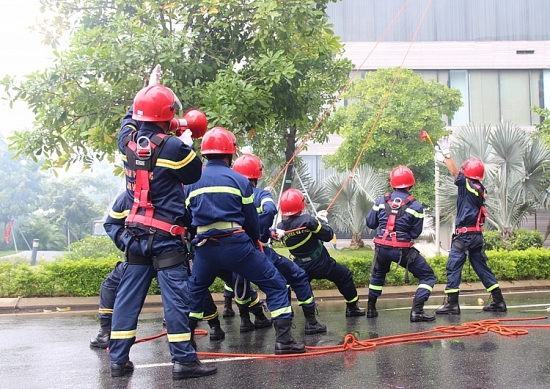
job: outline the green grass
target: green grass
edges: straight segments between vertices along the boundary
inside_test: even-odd
[[[16,251],[14,250],[10,250],[6,251],[0,251],[0,257],[8,256],[14,254],[16,254]]]

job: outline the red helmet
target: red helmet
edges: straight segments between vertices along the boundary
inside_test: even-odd
[[[134,99],[133,112],[132,118],[137,121],[150,122],[158,122],[171,121],[177,113],[177,111],[182,109],[181,103],[171,89],[158,84],[156,85],[148,86],[140,90]]]
[[[233,133],[224,128],[220,127],[213,127],[211,130],[207,131],[203,137],[201,144],[201,155],[222,154],[236,154],[236,139]]]
[[[301,212],[305,207],[305,200],[303,194],[297,189],[292,188],[287,190],[281,195],[280,204],[281,211],[284,216],[290,216],[295,215]]]
[[[415,180],[413,172],[409,168],[405,166],[400,165],[392,170],[390,177],[390,186],[393,188],[410,188],[415,184]]]
[[[471,158],[463,163],[462,168],[463,174],[468,178],[476,180],[482,180],[484,176],[484,165],[479,159]]]
[[[243,175],[249,179],[258,179],[262,177],[262,172],[263,166],[259,158],[252,154],[244,154],[236,159],[233,164],[233,170],[234,170]]]

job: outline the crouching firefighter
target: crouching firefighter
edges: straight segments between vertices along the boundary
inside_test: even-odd
[[[205,134],[201,143],[201,153],[208,161],[199,181],[186,187],[186,206],[192,217],[192,226],[197,229],[197,235],[193,241],[195,245],[195,257],[189,287],[192,296],[190,318],[191,328],[195,327],[204,314],[204,297],[220,270],[235,272],[258,286],[266,295],[266,301],[276,333],[275,354],[293,354],[306,352],[305,346],[295,341],[291,335],[292,313],[286,287],[286,281],[269,260],[254,246],[260,236],[257,212],[254,205],[254,196],[252,187],[247,178],[229,168],[236,150],[236,139],[233,133],[221,127],[214,127]]]
[[[282,241],[283,245],[289,249],[295,263],[306,272],[309,281],[316,279],[325,279],[334,283],[345,300],[346,304],[346,317],[364,316],[366,311],[358,306],[359,298],[351,271],[345,266],[335,261],[330,255],[322,242],[330,242],[334,234],[325,215],[316,217],[301,212],[305,209],[305,200],[303,194],[298,189],[290,188],[281,195],[280,204],[283,220],[277,225],[277,229],[285,231]],[[305,312],[307,318],[308,313]]]
[[[375,253],[371,274],[367,307],[367,318],[378,317],[376,306],[377,298],[381,295],[386,276],[393,261],[405,268],[405,282],[408,283],[408,272],[412,273],[419,281],[413,302],[410,318],[410,322],[423,322],[435,320],[435,316],[424,312],[424,304],[429,298],[436,281],[436,276],[424,257],[413,247],[414,241],[422,233],[424,216],[422,206],[409,192],[415,183],[415,179],[411,170],[405,166],[398,166],[390,173],[390,184],[394,191],[387,193],[376,201],[366,217],[366,225],[372,229],[377,229],[377,235],[374,239]]]
[[[217,367],[202,365],[190,343],[191,335],[188,323],[189,302],[191,298],[187,285],[189,276],[186,248],[183,238],[186,232],[183,222],[185,217],[183,184],[192,184],[201,177],[202,163],[193,150],[190,131],[185,131],[180,138],[167,135],[171,122],[181,105],[178,99],[170,89],[155,83],[144,88],[136,95],[133,105],[123,119],[118,138],[118,146],[123,155],[127,194],[132,202],[132,207],[126,219],[124,232],[121,239],[126,249],[127,266],[121,278],[114,305],[109,353],[111,362],[111,377],[122,376],[133,371],[133,365],[129,358],[129,352],[136,336],[138,317],[152,280],[156,275],[161,290],[167,334],[173,367],[172,376],[173,380],[210,375],[216,373]]]

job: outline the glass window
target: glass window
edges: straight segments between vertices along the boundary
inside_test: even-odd
[[[521,126],[531,125],[530,96],[530,83],[528,70],[500,70],[500,91],[501,113],[502,121],[510,121]]]
[[[468,124],[470,122],[469,103],[468,76],[467,70],[451,70],[449,73],[449,87],[459,89],[462,95],[463,106],[455,113],[454,117],[451,121],[451,126],[459,126]]]
[[[470,78],[470,109],[472,122],[476,124],[488,124],[495,125],[500,122],[499,101],[498,74],[498,70],[472,70],[469,72]]]

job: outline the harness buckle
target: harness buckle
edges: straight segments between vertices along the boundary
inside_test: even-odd
[[[147,158],[151,156],[152,154],[151,142],[149,138],[145,136],[141,136],[137,139],[136,144],[136,151],[137,155],[141,158]]]
[[[390,204],[390,207],[393,209],[397,209],[401,207],[403,202],[403,199],[396,197],[395,200],[394,198]]]

